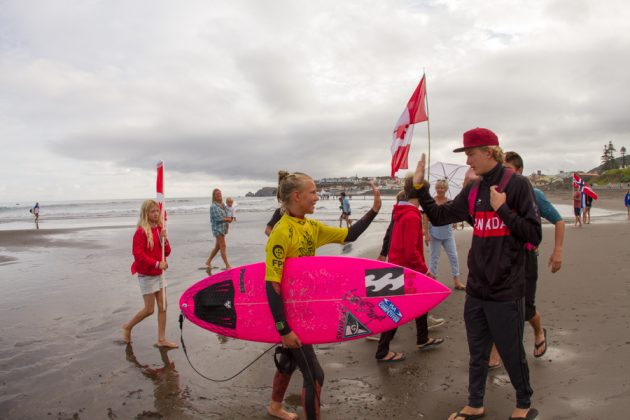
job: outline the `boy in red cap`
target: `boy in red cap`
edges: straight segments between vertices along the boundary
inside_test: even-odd
[[[488,363],[493,340],[495,342],[516,393],[516,406],[509,419],[534,419],[538,413],[531,405],[530,397],[533,393],[529,381],[529,371],[522,341],[525,317],[524,312],[526,243],[539,245],[542,235],[540,220],[531,185],[527,179],[503,167],[503,154],[496,134],[486,128],[476,128],[463,133],[463,146],[453,152],[465,152],[468,164],[480,179],[469,184],[450,202],[438,206],[430,195],[429,186],[424,180],[425,166],[425,154],[419,160],[413,179],[420,203],[431,223],[437,226],[466,221],[474,227],[472,242],[468,257],[468,273],[464,314],[470,358],[469,369],[469,393],[468,404],[460,411],[451,415],[448,420],[478,419],[486,415],[483,402],[488,371]]]

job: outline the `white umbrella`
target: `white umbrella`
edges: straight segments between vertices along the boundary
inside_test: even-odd
[[[430,192],[433,197],[435,194],[435,183],[439,180],[447,180],[449,187],[446,193],[446,197],[451,201],[462,189],[463,183],[468,166],[456,164],[440,162],[436,162],[429,167],[430,179]]]

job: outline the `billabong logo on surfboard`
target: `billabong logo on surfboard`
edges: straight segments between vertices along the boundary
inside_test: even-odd
[[[371,334],[371,331],[356,318],[352,313],[348,311],[346,315],[343,338],[348,338]]]
[[[365,270],[365,275],[366,297],[404,295],[404,268],[400,267],[390,267],[392,268],[371,269]]]

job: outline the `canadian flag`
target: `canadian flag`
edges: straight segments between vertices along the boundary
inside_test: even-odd
[[[166,212],[164,204],[164,165],[163,161],[159,161],[157,164],[156,192],[156,200],[159,204],[160,210],[164,224],[166,224]]]
[[[400,169],[408,169],[408,157],[413,131],[413,124],[429,120],[425,109],[426,89],[425,77],[424,74],[419,84],[409,100],[394,128],[393,133],[393,140],[391,148],[392,159],[391,162],[391,176],[394,177],[396,172]]]

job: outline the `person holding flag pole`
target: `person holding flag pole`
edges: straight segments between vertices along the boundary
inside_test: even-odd
[[[169,268],[166,258],[170,254],[171,249],[165,224],[166,217],[162,201],[148,199],[144,201],[141,207],[137,230],[134,235],[132,249],[134,261],[131,267],[132,274],[138,274],[138,281],[144,302],[144,307],[132,317],[130,321],[122,326],[124,343],[131,344],[131,333],[134,326],[153,314],[157,302],[158,309],[158,339],[156,343],[156,347],[177,348],[177,344],[166,339],[166,283],[164,277],[164,271]],[[163,165],[161,161],[158,165],[157,186],[158,200],[163,199]]]

